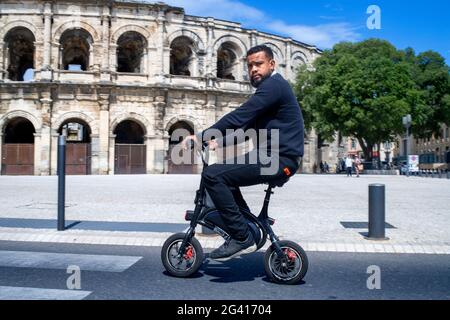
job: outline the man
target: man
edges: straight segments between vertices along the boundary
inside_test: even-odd
[[[352,177],[353,160],[352,159],[350,156],[351,155],[348,155],[345,161],[347,176],[348,177]]]
[[[265,45],[252,47],[247,53],[247,66],[252,86],[258,88],[252,97],[241,106],[223,117],[215,124],[200,134],[186,137],[182,143],[186,148],[188,140],[203,141],[208,131],[214,129],[226,136],[226,129],[264,129],[268,131],[266,144],[277,131],[279,139],[275,151],[258,139],[256,150],[266,150],[270,156],[278,156],[279,161],[274,174],[264,174],[263,169],[268,168],[262,163],[259,151],[255,161],[250,161],[252,152],[248,153],[244,156],[245,164],[241,164],[236,157],[232,163],[222,164],[217,163],[207,167],[203,174],[204,183],[207,191],[213,201],[215,206],[222,214],[222,218],[229,228],[232,240],[225,243],[210,254],[210,258],[222,261],[227,260],[237,255],[256,251],[256,245],[245,219],[239,209],[245,209],[250,211],[239,189],[240,186],[247,186],[269,182],[294,174],[298,170],[303,153],[304,133],[303,119],[299,105],[288,82],[279,74],[275,70],[275,63],[272,50]],[[209,147],[214,150],[224,144],[226,139],[208,140]]]

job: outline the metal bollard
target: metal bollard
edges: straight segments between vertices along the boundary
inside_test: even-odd
[[[61,135],[58,140],[58,159],[57,163],[58,185],[58,212],[57,231],[65,231],[65,173],[66,151],[66,140],[65,136]]]
[[[371,240],[390,240],[385,235],[385,184],[369,184],[369,229],[368,236],[364,239]]]
[[[447,179],[450,179],[450,171],[447,171]]]

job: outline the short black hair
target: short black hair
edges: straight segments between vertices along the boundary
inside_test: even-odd
[[[256,53],[261,52],[263,51],[270,60],[274,59],[274,55],[272,49],[269,47],[265,45],[258,45],[251,48],[247,51],[247,57]]]

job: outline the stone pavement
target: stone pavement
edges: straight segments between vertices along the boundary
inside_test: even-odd
[[[281,189],[276,188],[271,200],[269,215],[276,219],[274,230],[281,238],[299,242],[308,251],[416,253],[450,254],[450,180],[446,179],[394,176],[377,176],[363,175],[359,178],[332,174],[328,175],[296,175]],[[171,233],[183,231],[187,226],[184,216],[185,209],[193,209],[193,198],[200,179],[199,175],[118,175],[114,176],[67,176],[66,218],[73,226],[64,232],[56,232],[57,177],[14,176],[0,176],[0,240],[151,246],[160,246]],[[368,210],[368,184],[381,183],[386,184],[386,235],[389,241],[370,241],[362,236],[367,232]],[[264,195],[264,185],[242,188],[244,196],[253,212],[259,212]],[[197,234],[204,248],[212,248],[221,244],[221,238]]]

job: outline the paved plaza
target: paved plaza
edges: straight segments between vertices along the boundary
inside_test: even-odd
[[[269,215],[277,220],[273,229],[282,238],[298,241],[309,251],[366,252],[419,253],[450,254],[450,179],[396,176],[385,176],[365,175],[349,178],[343,175],[303,175],[295,175],[283,188],[277,188],[271,200]],[[194,194],[200,179],[200,175],[117,175],[113,176],[68,176],[66,191],[66,219],[75,226],[63,232],[56,231],[57,204],[57,176],[0,176],[0,240],[81,243],[160,246],[171,233],[182,231],[188,226],[183,216],[186,209],[193,209]],[[379,182],[386,186],[386,235],[389,241],[367,241],[363,236],[368,230],[368,185]],[[253,212],[259,212],[264,195],[264,184],[242,189],[244,196]],[[220,238],[198,235],[205,247],[214,247],[221,242]],[[35,225],[25,223],[33,220]]]

